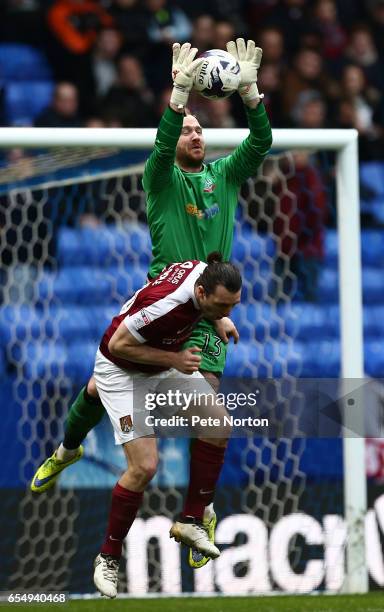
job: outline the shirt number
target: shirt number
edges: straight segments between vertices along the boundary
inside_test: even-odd
[[[212,333],[212,337],[214,340],[214,345],[216,348],[216,350],[208,350],[209,344],[210,344],[211,334],[206,332],[204,332],[205,339],[202,351],[214,357],[218,357],[221,355],[222,349],[222,342],[221,338],[213,334]]]

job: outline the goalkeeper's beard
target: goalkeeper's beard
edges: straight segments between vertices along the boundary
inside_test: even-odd
[[[191,169],[200,170],[202,167],[205,155],[205,148],[202,146],[200,150],[194,155],[185,150],[177,152],[176,161],[177,165],[182,169],[186,170]]]

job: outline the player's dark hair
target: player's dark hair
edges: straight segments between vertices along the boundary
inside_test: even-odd
[[[221,253],[216,251],[209,254],[207,258],[207,266],[197,280],[197,284],[203,287],[207,296],[213,293],[218,285],[224,286],[229,292],[234,293],[238,292],[241,288],[242,284],[242,280],[239,269],[230,262],[223,262]]]

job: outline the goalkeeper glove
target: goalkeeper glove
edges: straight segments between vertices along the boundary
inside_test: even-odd
[[[194,59],[197,52],[197,48],[191,48],[190,43],[185,43],[180,47],[180,43],[173,43],[173,50],[172,74],[173,82],[173,88],[170,103],[181,109],[185,107],[187,103],[190,91],[193,85],[195,73],[204,60],[204,58]]]
[[[262,49],[255,46],[254,40],[248,40],[246,44],[243,38],[239,38],[235,41],[229,41],[227,44],[227,50],[238,62],[240,66],[240,74],[241,78],[238,90],[240,95],[245,103],[258,99],[264,98],[264,94],[259,94],[257,86],[257,74],[260,66],[262,55]]]

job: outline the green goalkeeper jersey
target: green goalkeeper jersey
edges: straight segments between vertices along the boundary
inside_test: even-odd
[[[154,149],[146,164],[143,179],[143,184],[147,197],[147,215],[152,242],[153,260],[148,274],[153,277],[160,273],[163,267],[173,262],[195,259],[206,261],[207,255],[213,251],[221,252],[224,260],[229,260],[231,255],[235,213],[240,187],[245,180],[256,173],[257,169],[270,149],[272,138],[270,124],[264,107],[261,102],[256,109],[246,109],[250,132],[247,138],[228,156],[203,165],[201,172],[185,172],[175,165],[176,146],[180,135],[183,123],[183,115],[167,108],[163,115],[157,133]]]

